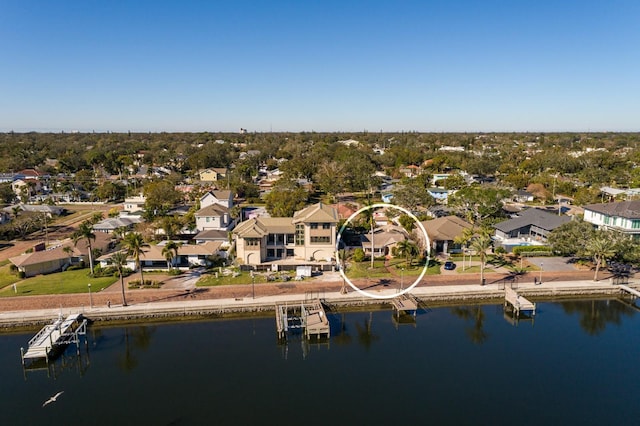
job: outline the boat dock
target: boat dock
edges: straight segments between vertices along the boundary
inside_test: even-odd
[[[621,285],[619,286],[621,290],[628,293],[635,297],[635,298],[640,297],[640,292],[632,288],[625,285]]]
[[[511,305],[516,316],[523,312],[530,312],[532,316],[535,315],[536,308],[536,304],[530,301],[524,297],[518,294],[516,291],[509,287],[505,287],[505,308],[507,305]]]
[[[299,329],[303,330],[305,336],[309,339],[313,336],[319,337],[330,337],[330,328],[328,318],[320,300],[318,299],[310,302],[303,302],[299,305],[276,305],[275,312],[278,338],[284,339],[291,330]]]
[[[63,319],[61,315],[50,324],[44,327],[29,341],[27,350],[21,349],[22,364],[25,365],[26,360],[31,360],[44,359],[48,362],[58,349],[71,343],[75,343],[79,348],[80,335],[86,335],[86,331],[87,319],[80,314],[73,314]]]
[[[397,317],[399,317],[401,313],[409,313],[413,312],[413,316],[415,317],[417,313],[419,303],[417,299],[412,295],[407,293],[398,297],[391,299],[391,303],[396,312]]]

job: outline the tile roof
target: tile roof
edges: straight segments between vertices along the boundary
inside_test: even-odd
[[[336,209],[329,205],[321,203],[309,206],[304,209],[294,213],[293,219],[293,223],[308,222],[327,222],[338,223],[338,218]]]

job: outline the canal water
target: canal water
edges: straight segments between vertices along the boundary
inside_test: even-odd
[[[311,345],[298,336],[292,336],[286,345],[277,343],[274,318],[89,328],[88,347],[78,357],[72,347],[50,368],[23,370],[18,349],[26,344],[31,334],[0,334],[0,416],[2,425],[251,425],[255,424],[340,425],[414,424],[489,425],[640,425],[640,317],[637,310],[614,300],[589,301],[539,304],[534,323],[524,318],[516,323],[496,305],[430,309],[419,313],[415,320],[398,323],[390,311],[331,314],[332,339]],[[43,407],[44,400],[63,390],[58,400]]]

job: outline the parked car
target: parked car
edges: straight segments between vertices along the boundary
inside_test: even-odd
[[[454,270],[456,266],[456,265],[454,262],[450,261],[446,261],[444,264],[444,269],[447,270]]]

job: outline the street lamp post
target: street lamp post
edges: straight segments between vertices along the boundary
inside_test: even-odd
[[[252,298],[255,299],[255,275],[252,270],[251,276],[252,278]]]
[[[541,261],[540,266],[540,275],[539,284],[542,284],[542,274],[543,268],[543,264]]]
[[[92,304],[93,306],[92,300],[91,285],[89,282],[88,286],[90,302],[90,309],[92,309]]]

